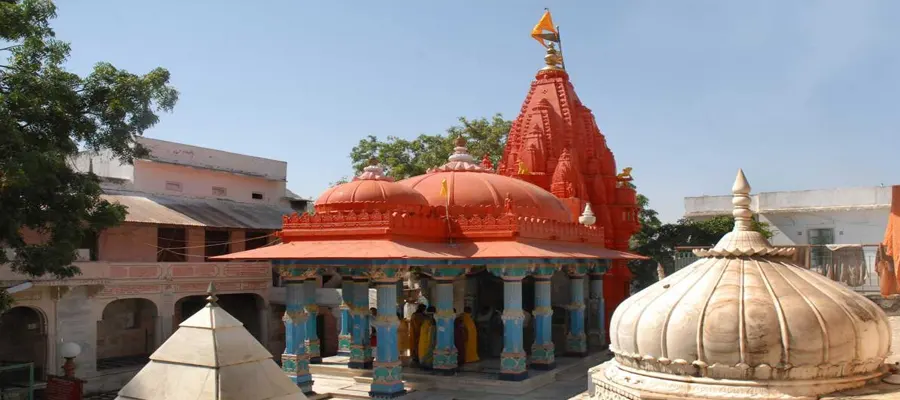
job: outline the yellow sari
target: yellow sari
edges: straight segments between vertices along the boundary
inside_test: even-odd
[[[464,313],[462,316],[462,320],[466,332],[465,357],[464,359],[466,363],[477,362],[479,361],[478,350],[477,329],[472,316],[468,313]]]
[[[433,363],[433,357],[435,329],[435,325],[433,319],[427,318],[422,324],[420,330],[420,335],[418,343],[418,353],[420,364],[426,367],[431,367]]]

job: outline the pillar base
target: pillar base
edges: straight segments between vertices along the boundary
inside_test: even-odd
[[[312,357],[309,359],[309,363],[312,364],[320,364],[323,362],[323,358],[321,357]]]
[[[524,380],[528,378],[528,374],[526,370],[525,372],[515,373],[507,373],[501,372],[499,375],[499,380],[506,381],[520,381]]]
[[[376,362],[373,374],[373,378],[370,391],[369,396],[376,399],[390,399],[402,396],[407,393],[402,380],[402,365],[398,360],[391,362]]]
[[[552,370],[556,368],[556,365],[555,360],[554,362],[548,363],[536,363],[532,362],[530,365],[530,368],[536,370],[544,371],[548,371]]]
[[[524,352],[520,353],[501,353],[501,363],[500,380],[513,381],[520,381],[525,379],[528,377],[527,368],[527,358]]]
[[[455,374],[458,368],[458,353],[456,349],[434,349],[433,366],[432,364],[433,369],[436,374],[451,375]]]

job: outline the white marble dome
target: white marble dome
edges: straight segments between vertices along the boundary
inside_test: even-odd
[[[783,398],[808,397],[862,385],[883,375],[883,362],[888,353],[891,337],[886,315],[876,304],[839,283],[792,263],[793,249],[775,248],[759,233],[751,230],[750,187],[740,170],[733,188],[735,227],[712,250],[696,251],[699,260],[627,299],[615,311],[611,320],[611,350],[616,358],[605,369],[607,383],[617,382],[625,387],[688,398]]]

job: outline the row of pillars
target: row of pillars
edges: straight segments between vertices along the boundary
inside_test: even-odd
[[[394,398],[406,393],[402,380],[402,368],[399,356],[397,302],[400,268],[380,268],[372,270],[343,270],[341,320],[338,352],[350,355],[349,368],[374,369],[370,396],[374,398]],[[502,316],[504,332],[500,379],[514,381],[526,380],[528,361],[524,347],[523,330],[525,315],[522,305],[522,279],[531,274],[535,280],[534,339],[530,363],[534,370],[549,370],[554,369],[556,352],[552,338],[551,276],[557,267],[527,267],[499,268],[487,267],[488,271],[502,279],[504,288],[504,310]],[[286,273],[287,300],[284,320],[286,328],[286,348],[282,358],[283,371],[306,393],[312,393],[312,382],[308,364],[321,362],[320,342],[316,334],[315,273],[304,267],[296,267],[304,270]],[[458,354],[454,339],[453,280],[467,270],[458,266],[422,269],[436,281],[434,305],[435,309],[436,335],[433,368],[436,373],[451,375],[458,370]],[[604,341],[603,273],[606,269],[598,265],[589,267],[571,266],[564,267],[570,279],[571,300],[567,307],[569,315],[565,354],[582,357],[587,354],[587,336],[585,325],[584,277],[590,278],[590,297],[599,301],[598,314],[600,342]],[[370,338],[368,290],[371,277],[376,289],[378,314],[374,321],[378,341],[373,354]]]

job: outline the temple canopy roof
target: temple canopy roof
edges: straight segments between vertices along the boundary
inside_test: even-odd
[[[372,209],[389,210],[418,211],[430,205],[422,194],[406,186],[393,182],[393,179],[384,175],[382,168],[376,164],[376,160],[371,160],[370,165],[364,168],[364,172],[352,181],[329,188],[317,199],[314,205],[317,212],[327,212],[331,211]]]
[[[208,304],[179,325],[179,329],[150,356],[150,362],[136,374],[134,378],[119,391],[117,400],[235,399],[250,400],[298,400],[307,398],[272,359],[271,354],[244,328],[242,323],[218,306],[214,286],[210,284]]]
[[[837,282],[795,264],[791,257],[793,249],[774,248],[764,236],[751,228],[750,185],[740,170],[733,186],[735,227],[713,249],[696,251],[699,260],[627,299],[614,312],[610,326],[611,350],[616,356],[599,374],[601,384],[642,391],[649,398],[667,397],[716,399],[735,398],[814,398],[818,395],[860,386],[883,373],[882,364],[889,350],[891,334],[885,314],[875,303]]]
[[[492,170],[485,168],[468,153],[464,139],[459,137],[454,152],[449,158],[448,163],[429,171],[425,174],[407,179],[399,182],[421,193],[432,206],[449,208],[451,216],[465,213],[472,214],[468,209],[475,209],[478,214],[499,215],[509,210],[521,216],[541,218],[561,222],[572,222],[572,211],[556,197],[549,192],[531,183],[497,174]],[[447,193],[443,193],[442,186],[446,181]]]

